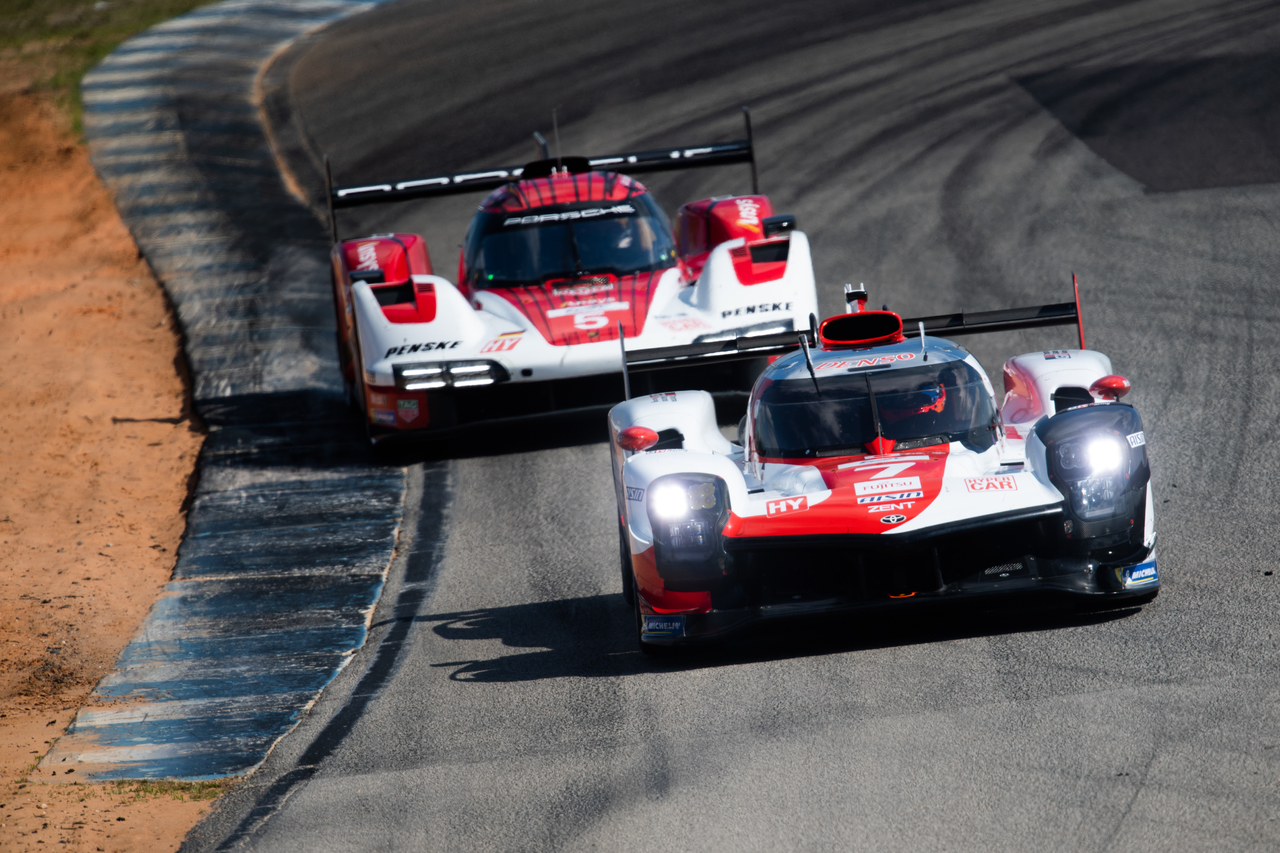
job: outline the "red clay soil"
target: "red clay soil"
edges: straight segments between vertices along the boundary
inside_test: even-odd
[[[163,295],[91,167],[85,149],[68,134],[62,114],[21,87],[20,68],[0,69],[0,179],[0,396],[4,410],[0,422],[0,850],[173,851],[208,804],[190,801],[190,790],[158,794],[132,786],[47,784],[34,768],[135,632],[170,576],[185,521],[184,506],[203,434],[187,417],[178,333]]]

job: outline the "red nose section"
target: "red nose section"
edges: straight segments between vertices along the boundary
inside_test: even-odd
[[[1131,390],[1131,382],[1123,376],[1113,374],[1102,377],[1094,382],[1089,389],[1092,394],[1103,399],[1118,400]]]
[[[616,440],[618,445],[628,451],[644,451],[656,444],[660,440],[657,432],[649,428],[637,426],[632,426],[623,429],[619,432]]]

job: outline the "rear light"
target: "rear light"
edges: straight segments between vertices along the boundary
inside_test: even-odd
[[[457,361],[449,362],[396,364],[393,368],[397,388],[408,391],[441,389],[448,387],[460,388],[482,386],[508,381],[509,375],[501,365],[490,361]]]

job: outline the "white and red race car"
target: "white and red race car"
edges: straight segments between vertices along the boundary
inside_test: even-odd
[[[1077,303],[906,321],[893,312],[857,310],[828,319],[810,333],[739,342],[745,353],[727,345],[627,354],[632,369],[662,367],[676,360],[722,359],[781,351],[788,336],[793,351],[773,363],[754,384],[737,445],[722,437],[707,393],[691,391],[636,396],[610,410],[624,593],[634,607],[640,647],[647,651],[717,638],[757,619],[845,609],[910,608],[939,602],[1049,592],[1095,601],[1148,601],[1158,590],[1153,505],[1143,426],[1136,409],[1118,400],[1130,387],[1102,353],[1081,348],[1020,354],[1004,364],[1005,398],[1001,406],[979,362],[959,344],[937,337],[1078,322]],[[860,310],[866,292],[850,294]]]
[[[351,401],[362,411],[372,441],[405,434],[441,434],[474,422],[609,404],[622,397],[622,349],[666,347],[781,333],[804,327],[817,302],[807,236],[795,230],[794,216],[775,216],[768,198],[757,193],[700,200],[680,207],[678,237],[645,187],[617,169],[637,172],[750,162],[755,173],[749,122],[747,141],[591,158],[547,158],[521,167],[331,190],[330,203],[337,208],[493,188],[474,216],[464,242],[456,284],[434,273],[424,239],[412,233],[381,234],[337,241],[331,257],[341,367]],[[700,370],[683,380],[711,390],[747,391],[763,362]]]

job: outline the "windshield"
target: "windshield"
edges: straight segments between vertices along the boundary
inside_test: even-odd
[[[964,361],[818,378],[819,395],[811,378],[774,381],[762,391],[755,419],[757,451],[764,457],[782,458],[851,455],[865,452],[864,447],[880,435],[895,442],[894,449],[904,450],[958,441],[979,452],[994,443],[993,426],[997,418],[994,404],[978,372]]]
[[[476,288],[508,287],[602,273],[624,275],[673,267],[676,255],[666,218],[646,194],[620,202],[598,202],[556,207],[553,212],[523,214],[478,214],[468,240],[466,256],[469,283]]]

